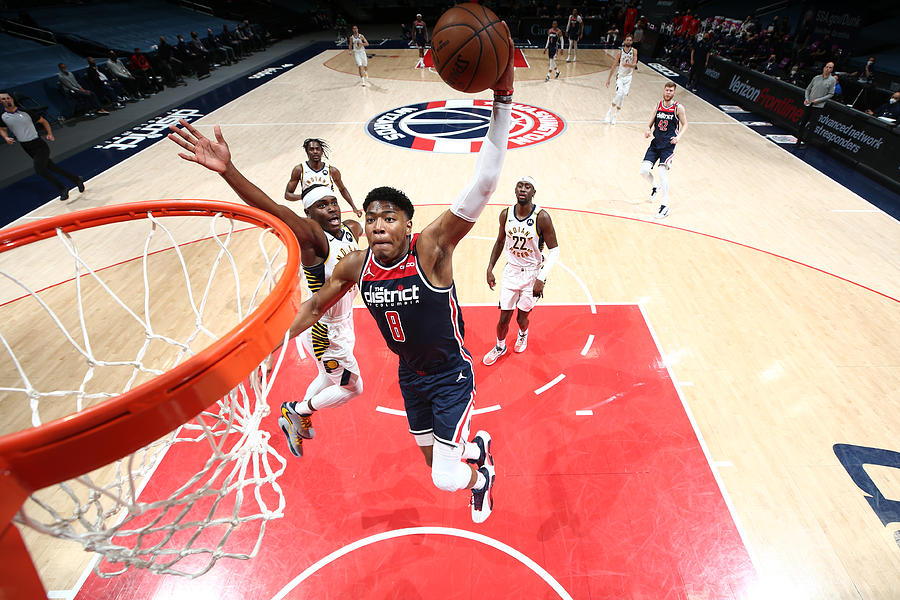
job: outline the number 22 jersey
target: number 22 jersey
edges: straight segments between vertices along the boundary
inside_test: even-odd
[[[428,282],[419,265],[415,248],[418,234],[414,234],[411,239],[409,251],[403,259],[391,267],[379,265],[370,249],[367,253],[359,282],[359,286],[364,302],[375,320],[390,350],[395,353],[406,366],[422,375],[438,373],[457,368],[464,363],[471,364],[471,357],[464,345],[464,323],[453,283],[448,287],[437,287]]]

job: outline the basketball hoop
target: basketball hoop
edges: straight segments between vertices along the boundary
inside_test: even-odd
[[[6,266],[19,264],[11,259],[0,264],[0,280],[20,296],[0,299],[0,308],[40,307],[25,314],[26,339],[40,338],[44,333],[31,319],[51,321],[73,357],[60,358],[60,365],[82,363],[81,380],[54,390],[35,383],[34,376],[48,370],[46,364],[29,365],[0,320],[0,356],[15,366],[0,384],[0,397],[7,403],[17,396],[29,401],[15,409],[30,412],[32,426],[0,436],[0,597],[46,596],[14,521],[57,537],[75,540],[104,557],[106,568],[94,567],[101,576],[117,575],[131,567],[149,568],[155,572],[193,576],[203,574],[221,557],[249,558],[257,552],[267,520],[283,517],[284,499],[277,481],[286,461],[268,444],[269,434],[259,426],[268,409],[266,398],[283,359],[281,354],[271,372],[259,366],[286,333],[298,309],[299,248],[292,232],[282,221],[258,209],[227,202],[199,200],[161,200],[94,208],[0,231],[0,260],[11,250],[59,241],[72,261],[55,260],[74,267],[74,277],[36,288]],[[142,487],[166,453],[202,446],[208,450],[183,483],[171,485],[161,499],[139,497]],[[102,232],[109,226],[148,230],[138,250],[123,248],[120,240],[109,245],[126,257],[98,268],[90,265],[85,257],[111,237]],[[234,528],[251,520],[258,524],[258,535],[248,551],[235,551],[225,545]],[[101,357],[98,340],[116,343],[128,328],[143,332],[127,351],[113,345]],[[63,315],[47,297],[60,289],[77,315]],[[35,492],[57,484],[48,494],[62,496],[72,516]],[[241,260],[256,265],[250,286],[242,285]],[[189,266],[207,254],[215,258],[200,277]],[[58,416],[45,405],[57,402],[75,402],[71,411]],[[109,283],[121,271],[144,286]],[[97,297],[111,300],[110,307],[90,316]],[[115,314],[124,315],[122,329],[103,329]],[[165,290],[165,309],[153,307],[158,290]],[[233,291],[225,310],[208,308]],[[175,336],[181,325],[164,322],[166,317],[191,323]],[[180,306],[173,297],[181,286],[187,293]],[[114,389],[98,389],[105,380],[115,381]],[[90,472],[110,464],[101,478]],[[188,240],[176,241],[186,230],[193,234]],[[164,275],[160,284],[152,279],[157,270]],[[195,224],[204,218],[210,223],[201,230]],[[181,273],[163,269],[180,263]],[[139,263],[140,276],[127,271]],[[139,242],[129,229],[125,240]],[[235,221],[253,226],[238,230]],[[26,277],[38,269],[26,266]]]

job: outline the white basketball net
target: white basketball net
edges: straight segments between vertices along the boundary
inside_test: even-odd
[[[115,576],[134,566],[158,573],[195,577],[208,571],[220,557],[249,559],[258,552],[267,521],[283,517],[284,497],[276,480],[284,471],[286,462],[269,443],[270,434],[261,428],[262,419],[270,413],[266,400],[283,359],[283,352],[270,372],[262,366],[197,417],[148,446],[104,468],[33,494],[15,517],[16,522],[52,536],[75,541],[103,556],[94,569],[101,576]],[[15,368],[0,381],[0,400],[6,404],[28,400],[32,426],[77,411],[125,391],[187,359],[241,321],[268,295],[284,263],[275,264],[284,247],[269,230],[236,231],[234,220],[217,215],[208,219],[208,230],[179,243],[163,220],[150,215],[149,220],[129,223],[129,227],[147,229],[142,255],[135,247],[131,267],[141,264],[143,292],[131,285],[132,303],[122,299],[107,280],[106,269],[92,268],[83,257],[87,245],[58,230],[56,238],[67,255],[56,260],[74,266],[74,280],[69,282],[77,315],[64,315],[19,274],[14,275],[4,262],[0,274],[56,326],[83,370],[79,385],[56,390],[34,381],[34,374],[47,371],[48,364],[28,360],[9,339],[6,326],[0,321],[0,344]],[[120,349],[98,350],[101,335],[105,341],[131,326],[113,325],[100,333],[86,314],[100,298],[111,305],[109,312],[144,331],[144,342],[134,340],[128,356]],[[203,260],[202,276],[185,254],[198,237],[215,260]],[[166,460],[178,462],[181,479],[150,477]],[[171,264],[181,264],[180,273],[170,270],[161,283],[151,276],[161,255]],[[188,327],[176,337],[161,320],[167,316],[187,317]],[[239,269],[236,254],[244,264],[254,243],[259,251],[248,287],[245,269]],[[119,373],[115,389],[95,389],[105,370]],[[179,286],[185,294],[176,305],[169,295]],[[228,304],[234,322],[226,322],[225,310],[211,305]],[[179,217],[178,225],[191,218],[196,231],[198,218]],[[154,309],[154,302],[166,302],[165,310]],[[235,296],[223,303],[223,289]],[[242,238],[242,249],[232,248]]]

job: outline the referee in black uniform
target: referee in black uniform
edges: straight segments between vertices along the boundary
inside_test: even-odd
[[[58,189],[61,200],[67,200],[69,187],[65,186],[50,173],[56,173],[72,181],[78,187],[79,193],[85,190],[83,178],[69,172],[54,163],[50,158],[50,147],[40,136],[36,129],[36,124],[40,124],[46,132],[46,140],[50,141],[54,140],[49,122],[42,116],[38,116],[36,120],[32,114],[25,110],[17,108],[14,100],[8,92],[2,91],[0,95],[0,103],[4,109],[0,117],[0,133],[7,144],[13,144],[19,140],[24,150],[34,159],[34,166],[37,173],[48,180]]]

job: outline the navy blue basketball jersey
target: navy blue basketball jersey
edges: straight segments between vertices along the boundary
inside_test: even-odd
[[[548,39],[545,48],[551,51],[556,51],[559,47],[561,43],[559,32],[559,30],[550,29],[548,32]]]
[[[666,108],[660,100],[656,109],[655,124],[653,134],[655,146],[666,144],[671,144],[671,140],[677,133],[679,122],[677,115],[677,102],[673,102],[672,106]]]
[[[378,263],[370,250],[368,250],[359,282],[359,286],[364,302],[375,320],[389,348],[411,369],[421,374],[437,373],[457,368],[463,363],[471,363],[471,358],[464,346],[464,323],[453,284],[445,288],[434,286],[427,281],[419,266],[415,246],[419,234],[412,237],[408,254],[393,267],[384,267]]]

